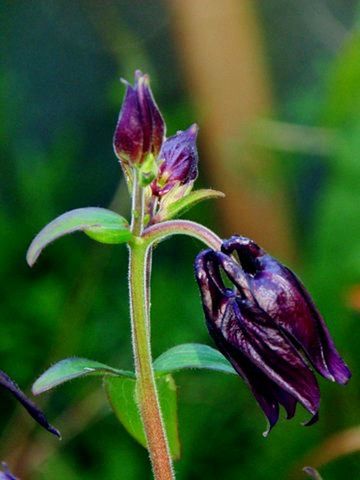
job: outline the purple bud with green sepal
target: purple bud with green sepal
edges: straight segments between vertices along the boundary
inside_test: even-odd
[[[165,140],[159,155],[159,168],[157,178],[152,182],[151,186],[153,194],[158,197],[162,197],[176,186],[192,185],[196,179],[198,174],[198,155],[196,143],[198,127],[195,123],[185,131],[181,131]]]
[[[152,154],[156,158],[162,146],[165,133],[165,123],[153,97],[150,86],[149,76],[138,71],[135,72],[135,82],[133,86],[126,82],[127,88],[116,127],[113,140],[114,149],[117,156],[125,165],[141,165],[148,155]]]

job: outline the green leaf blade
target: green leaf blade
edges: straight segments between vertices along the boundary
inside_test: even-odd
[[[29,266],[33,266],[43,249],[55,240],[65,235],[78,231],[84,231],[89,237],[102,243],[114,244],[127,242],[131,240],[133,236],[129,229],[129,225],[126,219],[114,212],[106,209],[93,207],[72,210],[61,215],[44,227],[36,236],[29,247],[26,258]]]
[[[108,377],[104,379],[104,387],[111,407],[119,421],[133,438],[144,447],[147,448],[146,438],[138,408],[136,398],[136,380],[127,378],[112,378]]]
[[[104,386],[111,406],[117,418],[131,436],[143,446],[147,449],[147,442],[137,403],[136,394],[136,380],[122,377],[111,377],[109,376],[104,379]],[[171,375],[166,375],[156,378],[156,382],[161,409],[170,449],[171,455],[174,460],[180,458],[180,444],[178,432],[177,409],[177,401],[176,386],[174,380]]]
[[[225,197],[225,194],[219,191],[214,190],[210,189],[200,189],[194,191],[182,198],[169,205],[166,209],[166,215],[165,213],[166,220],[176,217],[180,216],[198,203],[207,200]]]
[[[169,374],[156,378],[156,381],[163,419],[169,444],[170,452],[173,460],[178,460],[181,455],[181,447],[178,430],[177,394],[176,384],[172,375]]]
[[[99,362],[83,358],[74,357],[62,360],[58,362],[43,373],[35,382],[32,387],[32,391],[34,395],[37,395],[55,388],[55,387],[73,379],[91,375],[118,375],[135,378],[134,373],[129,371],[115,369]]]
[[[236,374],[236,372],[224,356],[218,351],[206,345],[200,344],[190,343],[176,346],[165,352],[156,359],[154,363],[154,368],[157,373],[167,373],[189,368],[194,369],[205,369],[217,371],[230,374]]]

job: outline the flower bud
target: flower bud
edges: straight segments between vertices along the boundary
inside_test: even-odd
[[[158,197],[162,197],[175,187],[189,186],[191,188],[198,174],[198,154],[196,145],[196,141],[198,130],[198,126],[194,124],[185,131],[180,131],[175,135],[165,140],[159,155],[159,168],[157,178],[152,182],[151,186],[153,194]]]
[[[127,165],[132,166],[142,164],[146,157],[151,154],[156,158],[161,148],[165,132],[165,126],[164,121],[151,92],[148,75],[136,70],[135,77],[135,84],[133,86],[126,82],[127,88],[118,120],[114,135],[113,143],[115,152],[120,161]]]

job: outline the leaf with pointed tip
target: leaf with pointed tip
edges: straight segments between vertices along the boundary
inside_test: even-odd
[[[184,197],[170,204],[166,209],[166,214],[164,211],[163,220],[167,220],[172,218],[181,216],[181,215],[201,201],[218,198],[222,198],[226,195],[219,191],[214,190],[210,189],[199,189],[201,190],[196,190],[190,193]]]
[[[37,235],[32,242],[28,250],[26,259],[29,265],[33,266],[43,249],[49,244],[62,236],[78,231],[84,231],[89,237],[102,243],[113,244],[124,243],[130,241],[132,237],[127,220],[113,211],[101,208],[93,207],[72,210],[61,215],[44,227]]]
[[[136,399],[136,380],[122,377],[111,377],[109,376],[104,379],[104,386],[111,406],[118,419],[131,436],[146,448],[147,443]],[[171,455],[174,460],[180,458],[180,443],[178,433],[177,406],[176,386],[174,380],[170,374],[156,378],[159,401],[161,406],[162,414],[170,449]]]
[[[73,379],[91,375],[112,375],[136,378],[133,372],[116,369],[96,361],[83,358],[75,358],[68,358],[60,361],[44,372],[34,383],[32,389],[33,394],[37,395],[47,391],[57,386]]]
[[[156,373],[167,373],[189,368],[208,369],[236,375],[236,373],[232,366],[220,352],[207,345],[192,343],[188,343],[175,346],[162,354],[154,361],[154,368]]]

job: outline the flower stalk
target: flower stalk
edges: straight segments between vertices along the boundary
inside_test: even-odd
[[[142,236],[143,241],[150,246],[173,235],[186,235],[197,239],[202,242],[207,246],[215,250],[221,250],[222,241],[221,238],[212,231],[203,225],[189,220],[171,220],[152,225],[145,229]]]

